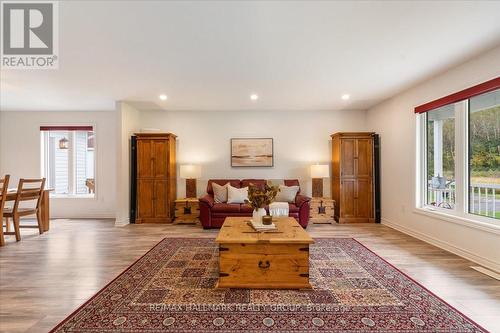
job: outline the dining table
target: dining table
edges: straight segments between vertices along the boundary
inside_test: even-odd
[[[40,205],[41,215],[41,219],[42,227],[44,232],[49,231],[50,225],[50,217],[49,213],[50,209],[49,201],[50,203],[49,194],[54,189],[44,189],[42,195]],[[15,201],[17,194],[18,188],[11,188],[7,190],[6,198],[6,202]]]

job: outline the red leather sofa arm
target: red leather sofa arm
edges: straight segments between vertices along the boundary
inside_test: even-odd
[[[295,204],[299,209],[299,223],[302,227],[306,228],[308,224],[309,220],[310,208],[310,204],[311,198],[308,197],[303,195],[297,195],[296,197]]]
[[[297,194],[295,200],[295,205],[300,208],[302,205],[306,204],[306,203],[311,201],[311,198],[303,195]]]
[[[214,203],[215,203],[214,198],[210,195],[206,195],[200,198],[199,199],[200,204],[203,203],[207,204],[210,208],[213,207]]]
[[[210,194],[209,196],[208,194],[203,197],[199,198],[200,220],[202,227],[206,229],[211,227],[211,210],[214,204],[214,199]]]

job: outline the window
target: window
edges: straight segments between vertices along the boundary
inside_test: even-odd
[[[74,197],[94,197],[95,193],[95,134],[92,126],[41,126],[42,156],[42,173],[47,180],[47,187],[53,189],[52,196]]]
[[[427,112],[426,116],[427,140],[427,159],[426,163],[427,169],[427,189],[426,204],[452,210],[455,206],[455,157],[456,153],[455,144],[455,105],[452,104]]]
[[[470,219],[496,223],[500,218],[500,77],[490,81],[418,107],[414,111],[419,114],[420,158],[420,184],[418,206]]]
[[[477,96],[470,99],[469,108],[469,141],[469,213],[500,219],[500,89],[492,92]]]

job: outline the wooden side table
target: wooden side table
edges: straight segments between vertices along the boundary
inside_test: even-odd
[[[324,197],[322,198],[312,198],[310,206],[310,221],[313,223],[326,223],[335,224],[334,216],[334,212],[335,202],[333,199]]]
[[[200,211],[199,210],[199,202],[197,198],[184,198],[180,199],[175,199],[175,223],[180,224],[195,224],[199,222]]]

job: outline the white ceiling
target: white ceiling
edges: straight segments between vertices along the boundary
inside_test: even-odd
[[[60,1],[60,65],[58,70],[1,70],[1,110],[114,110],[114,100],[131,100],[141,109],[161,108],[174,110],[335,109],[365,109],[422,80],[495,46],[500,44],[500,1],[464,2],[439,1],[429,2],[391,1],[383,2],[295,1],[289,2],[201,1],[196,2],[126,1]],[[249,98],[250,93],[259,93],[260,99],[253,103]],[[170,96],[166,102],[161,102],[158,97],[162,92]],[[343,93],[351,94],[351,100],[345,102],[340,98]]]

